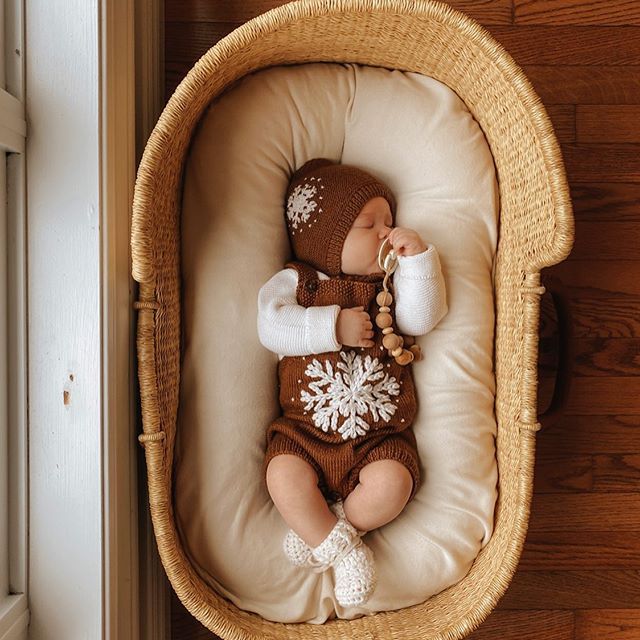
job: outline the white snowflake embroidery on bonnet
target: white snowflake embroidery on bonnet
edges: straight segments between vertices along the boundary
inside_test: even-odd
[[[306,182],[303,184],[297,184],[289,197],[287,203],[286,215],[293,229],[297,231],[299,223],[301,225],[309,220],[311,213],[315,211],[318,206],[318,202],[314,198],[318,191],[317,187]],[[322,209],[320,206],[317,213],[322,213]],[[309,179],[315,181],[315,176]],[[322,181],[318,178],[318,183]],[[319,199],[323,199],[321,195]]]

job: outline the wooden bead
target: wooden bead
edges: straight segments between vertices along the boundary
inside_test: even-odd
[[[397,358],[399,356],[404,352],[402,351],[404,351],[402,347],[398,347],[394,349],[393,348],[391,355]]]
[[[422,359],[422,355],[421,348],[419,345],[414,344],[409,347],[409,349],[414,355],[415,360],[418,361]]]
[[[388,292],[382,291],[376,296],[376,301],[379,306],[388,305],[392,304],[393,299],[392,295]]]
[[[415,344],[415,338],[412,336],[404,336],[404,342],[405,346],[409,347]]]
[[[394,331],[393,327],[389,326],[391,327],[387,327],[382,330],[383,335],[391,334],[395,332]]]
[[[375,319],[376,324],[379,328],[383,328],[390,327],[392,323],[392,316],[388,313],[379,313]]]
[[[388,306],[381,306],[379,309],[380,312],[390,312],[390,307]]]
[[[414,355],[411,351],[403,350],[402,354],[396,357],[396,362],[402,366],[405,366],[412,362],[414,358]]]
[[[400,337],[393,333],[389,333],[383,337],[383,346],[389,350],[393,350],[400,346]]]

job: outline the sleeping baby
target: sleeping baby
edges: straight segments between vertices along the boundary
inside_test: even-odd
[[[395,227],[395,198],[386,185],[362,169],[321,158],[308,161],[292,177],[286,194],[286,223],[294,257],[259,290],[257,332],[264,347],[278,354],[279,398],[282,414],[268,426],[264,473],[267,490],[289,529],[284,541],[284,552],[293,564],[323,571],[333,568],[336,600],[342,607],[363,605],[374,591],[377,581],[373,554],[361,536],[395,519],[420,488],[420,464],[412,424],[418,408],[410,362],[418,347],[411,347],[414,336],[427,334],[447,313],[444,281],[436,248],[411,229]],[[397,268],[393,276],[393,296],[386,289],[385,275],[378,263],[379,249],[386,240],[397,254]]]

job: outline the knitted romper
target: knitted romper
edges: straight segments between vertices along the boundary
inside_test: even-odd
[[[278,362],[279,399],[283,414],[267,427],[267,447],[263,469],[264,475],[271,459],[280,454],[294,454],[305,460],[314,468],[319,478],[318,486],[329,503],[346,497],[359,483],[359,472],[366,464],[383,459],[397,460],[405,465],[410,472],[414,482],[410,500],[414,497],[420,483],[419,460],[415,436],[411,427],[417,410],[417,401],[410,365],[400,366],[382,344],[382,330],[373,323],[375,346],[365,348],[344,346],[340,351],[304,356],[285,356]],[[328,279],[319,279],[314,268],[303,262],[290,262],[286,265],[298,271],[297,303],[305,307],[337,304],[342,308],[362,306],[374,319],[378,311],[376,295],[383,290],[381,273],[363,276],[342,274]]]

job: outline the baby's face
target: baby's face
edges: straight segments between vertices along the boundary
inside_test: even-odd
[[[379,249],[384,239],[391,232],[392,218],[390,207],[386,199],[382,197],[375,197],[366,203],[355,220],[344,242],[341,258],[341,268],[343,273],[353,275],[365,275],[382,272],[377,261]]]

